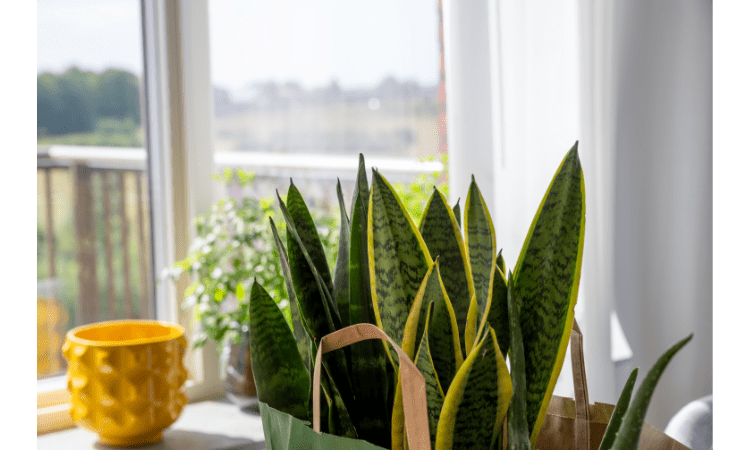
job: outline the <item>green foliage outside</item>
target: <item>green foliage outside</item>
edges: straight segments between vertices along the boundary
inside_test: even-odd
[[[125,71],[111,69],[99,74],[73,68],[60,75],[47,73],[37,76],[37,132],[38,144],[57,144],[80,145],[135,147],[143,145],[143,133],[140,127],[139,81],[136,76]]]
[[[288,295],[268,219],[273,217],[283,240],[285,235],[285,223],[274,197],[258,198],[245,196],[239,200],[228,197],[220,199],[213,205],[210,213],[196,217],[194,222],[197,238],[191,245],[188,255],[164,274],[175,280],[187,272],[191,277],[192,283],[185,291],[183,308],[194,308],[195,319],[201,324],[201,330],[195,334],[193,344],[197,347],[203,346],[209,339],[221,344],[227,340],[239,341],[243,325],[249,323],[247,304],[251,285],[255,279],[264,286],[271,297],[282,310],[287,321],[291,324]],[[410,184],[396,183],[394,188],[404,193],[402,197],[416,223],[435,186],[447,195],[444,173],[436,172],[417,176]],[[311,210],[330,267],[334,267],[338,249],[340,218],[337,206],[330,211],[314,206]],[[253,186],[254,174],[243,170],[233,171],[228,169],[214,178],[226,185],[237,184],[244,188]],[[443,158],[444,166],[447,167],[447,160]]]

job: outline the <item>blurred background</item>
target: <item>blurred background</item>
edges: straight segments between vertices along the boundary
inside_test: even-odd
[[[710,1],[582,0],[561,2],[506,0],[479,2],[428,0],[405,2],[175,0],[37,0],[37,177],[38,379],[57,380],[66,371],[59,350],[65,331],[77,325],[115,318],[174,318],[178,315],[160,278],[164,268],[184,255],[191,236],[187,222],[220,197],[250,195],[265,199],[286,188],[290,177],[320,211],[337,210],[335,187],[338,176],[349,199],[359,152],[392,180],[431,191],[433,182],[443,187],[454,202],[465,197],[471,175],[475,175],[495,220],[498,246],[512,268],[538,205],[563,155],[577,141],[586,179],[587,221],[582,280],[576,314],[583,333],[591,401],[614,403],[632,367],[647,368],[671,345],[692,332],[695,339],[669,364],[648,411],[647,421],[662,429],[684,404],[712,393],[712,10]],[[256,173],[252,187],[228,186],[210,180],[210,174],[239,168]],[[568,362],[555,389],[559,395],[574,396]]]

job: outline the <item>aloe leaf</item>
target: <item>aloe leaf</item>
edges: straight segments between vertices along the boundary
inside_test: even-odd
[[[487,207],[473,176],[466,201],[464,213],[464,228],[465,240],[477,304],[477,325],[476,334],[480,335],[487,316],[492,293],[494,273],[494,262],[496,249],[494,226]]]
[[[622,420],[629,406],[634,386],[638,372],[638,367],[631,372],[631,373],[622,391],[615,408],[611,417],[600,445],[599,450],[610,450],[614,441],[616,434],[621,426]]]
[[[459,198],[453,208],[454,215],[456,219],[457,224],[459,228],[461,227],[461,223],[460,204],[460,198]]]
[[[439,420],[435,445],[436,450],[479,448],[488,449],[496,441],[501,430],[502,421],[506,414],[513,390],[507,367],[498,346],[494,330],[489,326],[487,331],[460,368],[446,394]]]
[[[380,342],[373,340],[364,340],[350,346],[351,352],[350,372],[353,392],[362,418],[358,423],[357,430],[360,438],[382,447],[388,447],[390,443],[392,400],[392,392],[389,397],[389,386],[387,369],[390,365],[385,349]],[[368,258],[367,253],[366,218],[364,208],[368,199],[363,196],[355,196],[351,220],[351,244],[349,250],[349,278],[350,298],[349,311],[351,324],[362,323],[376,324],[370,290]]]
[[[419,230],[430,253],[434,258],[439,257],[443,280],[447,294],[451,301],[460,330],[465,330],[470,301],[474,291],[474,286],[471,269],[468,262],[468,256],[457,220],[458,218],[448,205],[446,198],[435,188],[423,213],[419,227]],[[466,347],[464,333],[460,333],[459,337],[462,349]]]
[[[439,418],[445,397],[444,390],[438,378],[438,375],[431,354],[429,346],[429,326],[433,303],[429,303],[426,315],[427,317],[426,328],[414,359],[415,364],[422,374],[425,379],[428,415],[430,430],[431,448],[435,448],[435,442]]]
[[[527,414],[532,445],[534,445],[542,426],[552,393],[560,372],[569,340],[579,285],[585,223],[585,193],[583,177],[576,144],[564,158],[547,190],[529,230],[514,271],[515,294],[519,305],[526,364],[527,400]]]
[[[349,277],[349,254],[348,250],[350,245],[350,224],[346,212],[340,181],[337,179],[337,194],[339,202],[340,216],[339,250],[337,257],[333,287],[333,296],[336,302],[341,321],[341,326],[345,327],[350,325],[349,306],[350,300]]]
[[[512,272],[508,277],[508,284],[506,305],[508,310],[510,337],[510,355],[511,375],[513,390],[513,395],[510,402],[507,418],[508,432],[508,450],[530,450],[531,448],[526,409],[526,374],[523,338],[520,321],[520,314],[515,293]]]
[[[309,343],[309,331],[300,314],[296,295],[294,289],[291,271],[287,254],[279,236],[276,226],[272,218],[269,218],[271,228],[284,278],[290,305],[290,309],[292,320],[293,330],[299,353],[307,370],[312,374],[311,365],[311,357]]]
[[[450,385],[457,370],[463,362],[463,355],[459,337],[460,336],[453,307],[442,281],[442,273],[439,267],[443,263],[441,258],[440,264],[436,264],[437,278],[441,283],[442,295],[438,295],[433,301],[433,309],[428,328],[430,354],[441,384],[446,388]]]
[[[675,354],[692,339],[693,334],[690,335],[674,345],[661,356],[650,370],[642,382],[625,415],[612,447],[612,450],[633,450],[637,449],[648,406],[659,379],[670,361]]]
[[[301,420],[308,420],[308,374],[297,348],[297,344],[287,322],[278,306],[258,282],[254,281],[251,290],[249,305],[250,329],[250,354],[259,400],[280,411],[285,412]]]
[[[503,355],[507,355],[510,344],[510,331],[508,321],[507,295],[508,289],[508,282],[500,268],[496,264],[493,282],[492,299],[488,316],[487,321],[496,331],[498,342]]]
[[[372,298],[377,324],[389,337],[397,342],[402,342],[405,324],[412,304],[432,260],[425,244],[406,210],[390,184],[379,172],[373,171],[372,186],[368,211],[368,252]],[[396,365],[397,358],[394,350],[389,350],[388,354],[392,364]]]

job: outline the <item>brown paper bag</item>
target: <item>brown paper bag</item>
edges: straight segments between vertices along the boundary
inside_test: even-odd
[[[575,320],[571,336],[571,357],[575,394],[575,400],[557,396],[552,397],[536,446],[536,450],[597,450],[603,438],[606,428],[615,406],[602,403],[589,404],[581,332]],[[648,423],[644,423],[639,442],[639,449],[657,450],[690,450],[685,446]]]

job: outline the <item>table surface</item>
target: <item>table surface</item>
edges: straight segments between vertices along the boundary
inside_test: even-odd
[[[264,436],[260,415],[256,412],[240,410],[238,406],[222,399],[191,403],[185,407],[177,421],[164,431],[163,438],[160,442],[136,448],[142,450],[265,450]],[[119,448],[99,444],[96,434],[80,427],[69,429],[43,435],[37,437],[37,450],[79,450],[96,449],[109,450]]]

